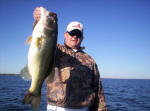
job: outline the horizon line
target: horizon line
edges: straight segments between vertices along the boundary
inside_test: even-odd
[[[150,78],[135,78],[137,77],[133,78],[134,77],[130,78],[122,77],[123,78],[115,77],[101,77],[101,79],[129,79],[142,80],[140,79],[145,80],[149,80]],[[20,74],[16,73],[0,73],[0,75],[13,75],[22,76]]]

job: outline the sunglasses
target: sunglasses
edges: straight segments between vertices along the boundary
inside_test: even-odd
[[[76,36],[78,36],[76,37],[81,38],[83,35],[81,31],[77,30],[72,30],[74,31],[68,32],[70,36],[73,36],[71,37]]]

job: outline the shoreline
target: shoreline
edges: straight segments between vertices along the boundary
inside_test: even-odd
[[[20,76],[20,74],[15,74],[11,73],[13,74],[9,73],[11,74],[0,74],[0,76],[3,75],[15,75]]]
[[[113,78],[109,77],[111,78],[107,77],[106,78],[104,77],[100,78],[103,79],[113,79],[120,80],[118,79],[123,80],[150,80],[150,79],[142,78]],[[6,75],[15,76],[13,75],[17,76],[21,76],[21,74],[12,74],[14,73],[10,74],[12,73],[8,74],[4,74],[6,73],[2,74],[0,72],[0,76],[3,75],[1,76],[5,75],[4,76]]]

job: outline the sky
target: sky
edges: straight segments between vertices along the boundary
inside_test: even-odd
[[[33,18],[33,12],[36,7],[43,6],[48,10],[57,13],[58,19],[58,43],[63,44],[64,42],[64,33],[69,22],[74,21],[79,21],[83,24],[84,28],[84,39],[81,45],[86,47],[84,51],[94,58],[97,64],[102,78],[119,78],[150,79],[150,0],[0,0],[0,73],[15,73],[19,74],[21,69],[27,64],[27,57],[29,46],[25,44],[26,39],[32,34]]]

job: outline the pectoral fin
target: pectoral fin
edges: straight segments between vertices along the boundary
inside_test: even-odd
[[[40,48],[42,43],[43,37],[38,37],[36,41],[36,45],[39,49]]]

